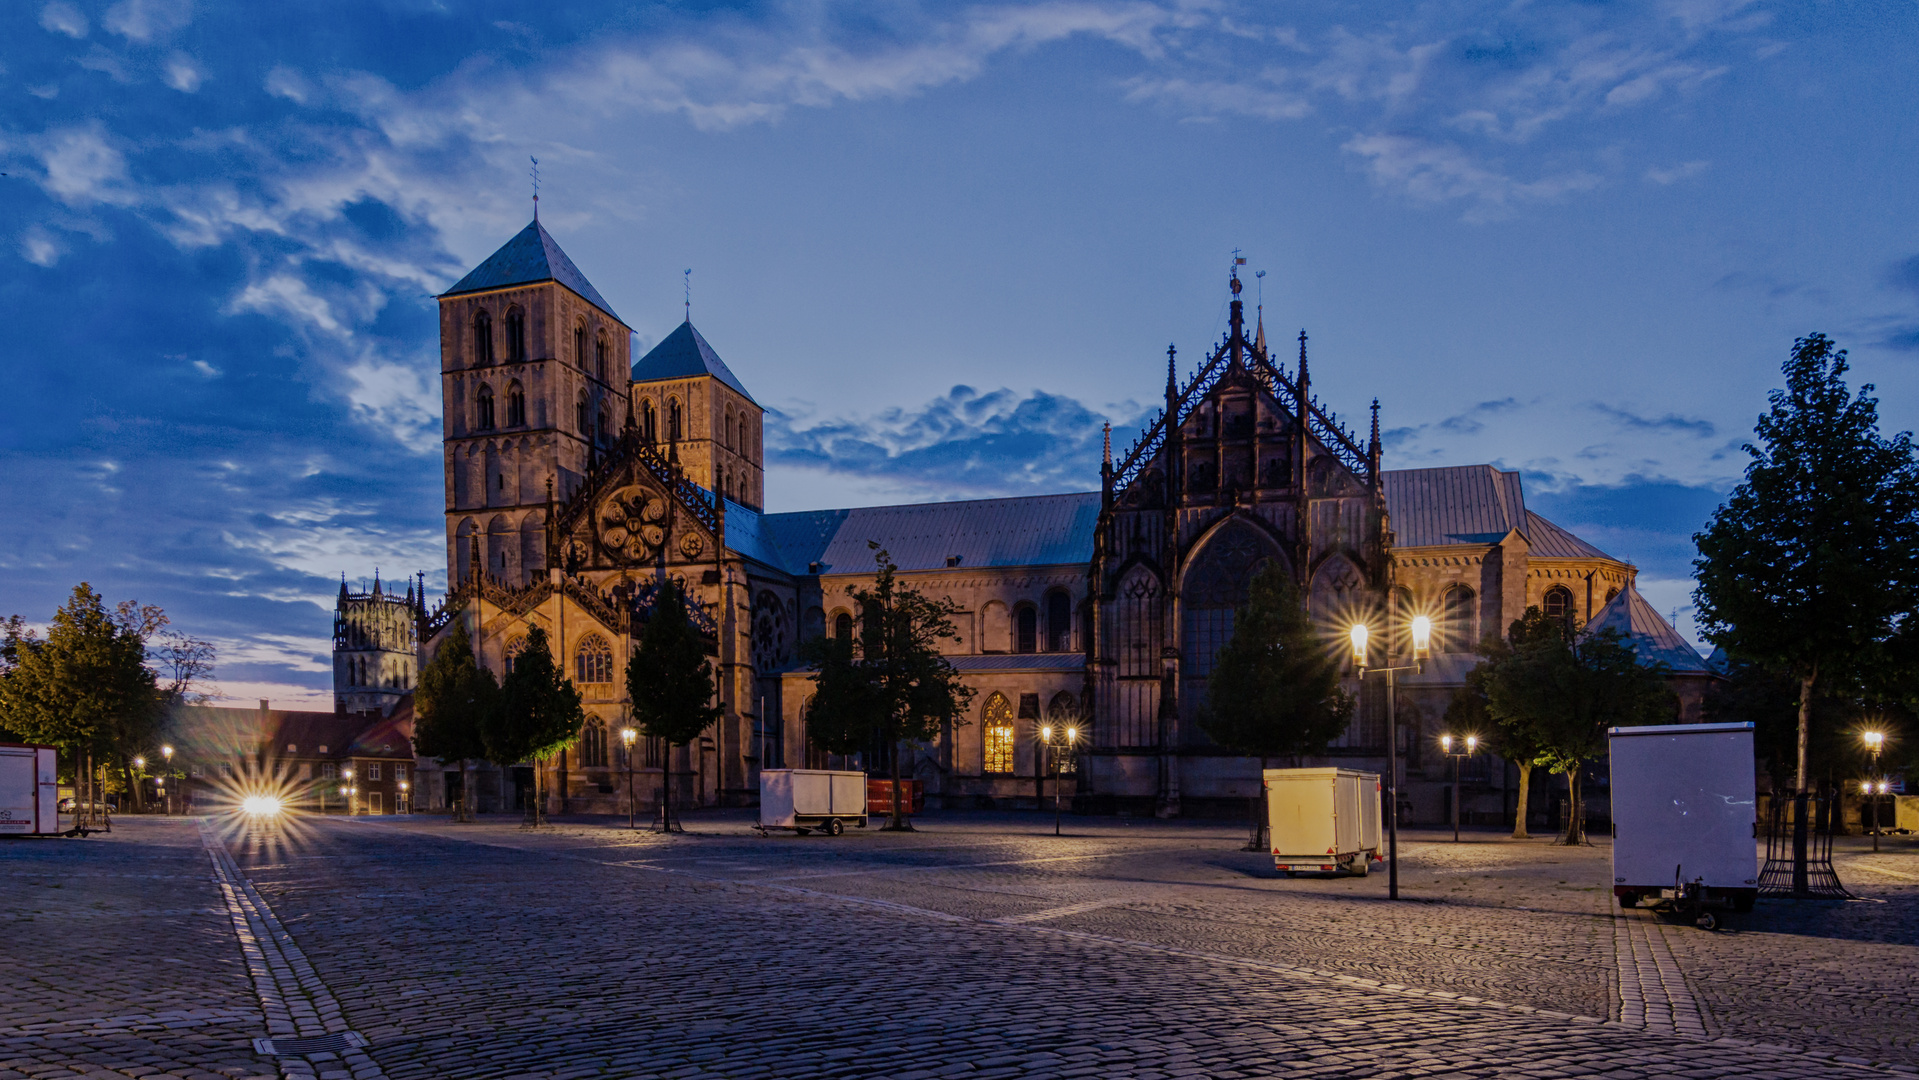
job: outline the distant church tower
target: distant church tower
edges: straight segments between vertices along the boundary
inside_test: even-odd
[[[351,593],[343,578],[336,604],[333,645],[335,707],[337,711],[390,713],[393,706],[414,688],[417,677],[417,620],[418,608],[411,581],[405,597],[385,592],[377,573],[370,593]]]
[[[536,220],[440,297],[448,579],[451,586],[470,578],[474,566],[509,587],[519,587],[545,574],[547,500],[566,500],[599,455],[616,440],[627,419],[631,332]]]
[[[764,506],[763,410],[688,319],[633,365],[631,390],[637,423],[643,435],[659,444],[681,464],[688,479],[743,506],[760,511]]]

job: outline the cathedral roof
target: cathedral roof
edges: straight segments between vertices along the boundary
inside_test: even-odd
[[[815,562],[823,573],[866,573],[875,565],[868,541],[879,541],[902,570],[1084,564],[1091,556],[1101,498],[1098,492],[801,512],[763,515],[760,525],[768,541],[783,556],[788,572],[804,575]],[[734,507],[728,506],[728,541],[733,542]]]
[[[1396,547],[1411,547],[1498,543],[1515,530],[1525,537],[1534,557],[1611,559],[1606,553],[1526,507],[1520,473],[1486,465],[1383,471],[1382,481]]]
[[[689,320],[684,322],[632,366],[631,376],[633,381],[642,382],[711,375],[749,400],[754,399]]]
[[[441,296],[446,297],[519,285],[553,281],[565,286],[617,321],[618,316],[536,219]]]
[[[1586,626],[1585,633],[1593,633],[1608,628],[1618,629],[1624,636],[1624,641],[1644,663],[1663,662],[1676,673],[1711,673],[1710,666],[1667,620],[1629,584],[1597,612]]]

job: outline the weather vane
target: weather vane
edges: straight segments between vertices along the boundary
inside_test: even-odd
[[[690,276],[692,272],[692,268],[687,268],[683,273],[684,285],[684,291],[685,317],[686,321],[690,323]]]
[[[531,177],[533,192],[534,216],[536,222],[538,217],[539,187],[540,180],[539,171],[539,163],[536,157],[530,157],[531,165],[529,172]]]

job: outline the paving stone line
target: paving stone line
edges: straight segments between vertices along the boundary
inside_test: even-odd
[[[214,867],[214,881],[223,896],[272,1038],[303,1038],[346,1033],[351,1030],[338,1003],[275,914],[239,868],[214,830],[204,818],[198,820],[200,835]],[[283,1076],[335,1080],[386,1080],[384,1071],[363,1048],[349,1048],[337,1054],[317,1053],[306,1057],[280,1055],[277,1059]]]
[[[1665,939],[1665,926],[1652,911],[1633,909],[1614,914],[1614,931],[1620,1004],[1619,1024],[1665,1033],[1701,1038],[1708,1035],[1701,1011]]]

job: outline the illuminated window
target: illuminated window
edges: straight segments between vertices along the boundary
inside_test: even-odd
[[[527,639],[523,636],[516,636],[507,643],[504,652],[504,667],[505,673],[510,675],[513,671],[517,657],[526,647]]]
[[[366,768],[366,779],[370,781],[377,781],[381,779],[381,764],[378,762],[370,762]]]
[[[983,715],[983,772],[989,774],[1012,774],[1014,767],[1015,732],[1012,707],[1004,695],[996,692],[987,699]]]

